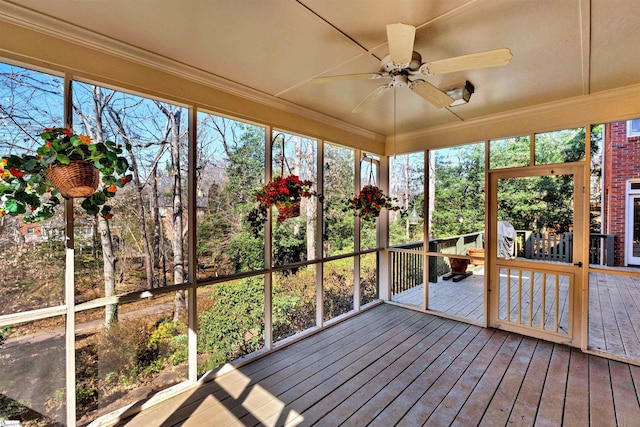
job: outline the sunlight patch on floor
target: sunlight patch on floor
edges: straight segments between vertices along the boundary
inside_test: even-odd
[[[234,368],[227,373],[215,380],[228,394],[241,405],[256,419],[263,425],[268,426],[273,426],[282,424],[282,417],[285,410],[286,404],[273,395],[266,389],[259,385],[251,385],[251,379],[238,370]],[[287,410],[286,418],[283,423],[294,426],[299,424],[305,419],[299,413],[293,410]]]

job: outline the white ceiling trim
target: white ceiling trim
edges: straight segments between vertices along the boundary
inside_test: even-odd
[[[547,116],[561,117],[566,111],[617,100],[630,108],[624,108],[612,117],[611,112],[604,112],[602,116],[594,119],[597,121],[607,121],[606,122],[632,119],[640,116],[640,83],[629,86],[600,92],[593,94],[583,95],[563,100],[496,114],[468,120],[461,123],[455,123],[436,126],[426,129],[396,135],[396,142],[401,143],[432,139],[438,135],[445,135],[456,130],[477,128],[483,126],[496,125],[507,122],[517,122],[523,119],[534,116]],[[579,123],[568,123],[567,126],[583,126],[593,118],[587,118]],[[544,123],[539,123],[534,131],[538,132],[556,130],[544,128]],[[387,138],[387,147],[393,142],[393,134]],[[503,135],[499,137],[508,137],[517,135]],[[622,102],[631,99],[632,103]],[[523,134],[528,132],[523,130]]]
[[[385,140],[385,136],[332,117],[247,87],[188,65],[153,53],[54,18],[8,2],[0,2],[0,18],[5,21],[59,39],[124,59],[128,61],[169,73],[224,92],[255,102],[328,125],[335,128],[381,142]],[[56,64],[62,67],[67,67],[63,64]]]

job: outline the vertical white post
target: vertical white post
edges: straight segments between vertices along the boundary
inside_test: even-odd
[[[429,257],[427,253],[429,250],[429,241],[431,221],[430,208],[431,193],[432,183],[430,178],[431,176],[431,165],[430,160],[431,154],[429,150],[425,150],[424,155],[424,181],[423,214],[423,309],[427,310],[429,306],[429,278],[430,274],[429,269]]]
[[[75,316],[74,309],[75,305],[74,278],[74,254],[73,199],[65,200],[65,220],[66,224],[65,231],[66,236],[65,243],[65,289],[66,317],[65,334],[66,372],[67,426],[76,426],[76,416],[75,373],[76,369],[75,358]]]
[[[272,280],[273,276],[272,265],[273,256],[272,255],[272,218],[270,213],[264,227],[264,264],[267,271],[264,277],[264,313],[265,349],[270,350],[273,344],[272,325]],[[269,126],[265,128],[265,168],[264,172],[265,178],[264,183],[268,182],[272,179],[273,135],[273,129]]]
[[[76,425],[76,397],[75,392],[76,388],[75,379],[76,364],[75,363],[75,306],[74,277],[75,273],[74,266],[74,228],[73,199],[67,199],[64,204],[65,230],[65,297],[66,311],[65,334],[66,386],[66,405],[67,425],[73,427]],[[71,77],[67,74],[65,77],[65,126],[71,128],[72,126],[72,94]]]
[[[359,216],[354,216],[354,251],[356,255],[354,258],[354,310],[359,312],[360,308],[361,295],[360,282],[361,273],[360,258],[360,223]],[[354,188],[355,194],[359,194],[361,183],[361,174],[362,154],[361,150],[357,149],[354,154],[355,165],[354,174]]]
[[[188,309],[188,380],[191,382],[197,382],[197,341],[198,323],[197,300],[197,258],[196,254],[197,228],[196,222],[197,218],[197,184],[196,180],[197,160],[197,142],[196,138],[197,120],[197,110],[195,107],[188,110],[188,118],[189,122],[188,137],[188,213],[188,280],[191,285],[188,291],[187,299]]]
[[[387,209],[383,209],[378,219],[377,236],[377,247],[382,249],[379,252],[378,273],[380,298],[384,300],[390,300],[391,295],[390,286],[390,279],[389,256],[388,246],[389,236],[389,215]],[[389,172],[389,157],[385,155],[380,157],[379,177],[380,187],[385,194],[389,194],[390,187],[389,182],[390,175]]]
[[[321,327],[324,323],[323,283],[324,273],[324,262],[316,264],[316,326]],[[323,259],[323,213],[324,205],[318,198],[317,203],[316,244],[316,259],[320,260]],[[316,168],[317,172],[317,192],[324,195],[324,140],[318,140],[317,155],[317,164]]]

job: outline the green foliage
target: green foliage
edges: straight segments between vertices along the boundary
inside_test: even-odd
[[[0,346],[1,348],[6,339],[6,335],[10,334],[11,333],[13,329],[12,326],[8,325],[10,326],[0,327]]]
[[[177,345],[181,342],[175,338],[185,336],[185,325],[177,321],[162,321],[152,333],[149,339],[149,348],[157,352],[158,356],[167,356],[172,355],[177,351],[184,350]]]
[[[329,262],[324,264],[323,298],[325,318],[332,318],[351,311],[354,307],[353,258],[344,258],[339,260]]]
[[[273,241],[278,243],[273,245],[273,251],[274,265],[285,265],[294,263],[304,261],[306,257],[306,233],[299,231],[304,230],[305,226],[304,222],[298,218],[294,218],[282,223],[276,223],[273,232]],[[296,271],[294,268],[290,271]]]
[[[197,256],[200,263],[207,267],[212,267],[211,276],[230,274],[237,272],[264,268],[264,236],[254,236],[245,219],[255,204],[254,191],[262,186],[264,174],[264,130],[253,126],[244,125],[233,122],[237,126],[234,131],[235,139],[227,142],[225,153],[228,157],[224,162],[226,175],[224,180],[214,182],[208,194],[208,204],[198,228],[198,237]]]
[[[325,255],[334,255],[345,251],[352,252],[354,245],[354,221],[353,212],[345,212],[344,205],[346,200],[353,198],[355,177],[354,175],[355,161],[353,150],[326,143],[325,148],[325,160],[323,169],[324,181],[323,207],[324,213],[323,241]]]
[[[378,295],[377,254],[375,253],[360,256],[360,281],[361,305],[366,304],[378,298],[379,294]]]
[[[476,232],[484,230],[484,144],[474,144],[441,151],[435,151],[435,203],[433,210],[431,231],[433,238],[440,238]],[[420,202],[417,206],[422,207]],[[462,222],[458,220],[462,217]]]
[[[94,388],[90,388],[82,386],[78,386],[76,389],[76,402],[79,407],[85,407],[91,405],[95,401],[97,401],[98,397],[98,391]]]
[[[5,424],[1,421],[8,420],[20,421],[21,425],[27,426],[38,425],[55,425],[55,421],[46,417],[30,408],[30,402],[19,402],[8,397],[0,393],[0,426]]]
[[[180,365],[188,360],[188,336],[186,333],[182,333],[182,334],[171,337],[170,344],[171,352],[169,358],[169,362],[174,366]]]
[[[236,281],[222,283],[215,286],[209,297],[213,302],[213,307],[209,310],[201,312],[199,318],[198,351],[209,355],[207,362],[201,367],[205,369],[211,369],[236,358],[260,349],[264,343],[264,286],[261,277],[254,277]]]
[[[536,164],[549,164],[569,162],[575,162],[584,160],[586,143],[585,128],[569,129],[535,135],[535,160]]]
[[[0,217],[6,213],[13,216],[24,214],[30,209],[29,213],[24,218],[25,222],[35,222],[51,218],[55,212],[55,207],[61,203],[58,193],[52,186],[48,173],[51,167],[58,165],[69,165],[71,161],[86,161],[94,165],[102,175],[103,187],[84,199],[81,205],[90,216],[100,213],[106,218],[111,217],[111,206],[102,206],[115,195],[117,188],[126,185],[131,179],[131,175],[124,175],[129,168],[127,159],[121,156],[123,149],[111,141],[92,143],[88,136],[74,134],[72,130],[63,128],[47,128],[39,135],[45,143],[36,150],[37,155],[27,154],[20,156],[12,155],[0,160]],[[39,199],[46,194],[44,201]]]
[[[362,249],[376,248],[377,243],[376,241],[377,237],[377,223],[361,223],[361,240],[360,244]],[[391,241],[397,241],[392,239]],[[393,224],[390,225],[393,226]]]
[[[521,137],[509,138],[501,140],[494,140],[490,142],[490,169],[506,168],[522,166],[528,166],[530,163],[530,140],[529,136],[523,136]]]
[[[243,230],[231,236],[226,252],[233,263],[233,270],[238,271],[257,270],[264,267],[264,239],[261,237],[255,237],[251,231]]]
[[[156,323],[143,319],[135,319],[114,323],[96,337],[95,348],[89,346],[85,351],[85,366],[90,366],[89,358],[99,356],[101,368],[99,373],[105,380],[117,378],[124,384],[137,381],[139,377],[145,377],[162,371],[166,360],[180,360],[186,349],[180,345],[180,340],[175,338],[186,334],[186,327],[177,321],[161,320]],[[88,377],[93,377],[94,373],[89,373]]]
[[[305,330],[315,325],[316,302],[315,283],[315,268],[307,267],[299,270],[295,275],[287,274],[277,274],[273,283],[272,309],[273,315],[273,333],[274,341],[278,341],[294,334]]]

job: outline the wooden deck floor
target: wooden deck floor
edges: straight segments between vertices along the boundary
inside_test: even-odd
[[[589,348],[596,349],[632,358],[640,361],[640,278],[627,276],[602,273],[590,273],[589,299]]]
[[[484,272],[483,267],[471,267],[468,269],[474,273],[472,275],[458,282],[454,282],[450,280],[443,280],[441,275],[436,283],[429,282],[429,309],[441,312],[480,323],[484,322]],[[409,305],[422,306],[423,293],[423,286],[421,285],[392,296],[393,301]]]
[[[487,329],[410,310],[388,304],[383,304],[222,376],[193,391],[185,393],[121,422],[120,426],[280,426],[284,425],[351,426],[473,426],[540,425],[595,426],[636,425],[640,419],[640,367],[586,355],[575,349],[499,330]]]
[[[591,273],[589,287],[589,329],[588,348],[594,349],[640,361],[640,278],[606,273]],[[483,303],[484,281],[483,269],[476,267],[473,275],[459,282],[444,281],[440,277],[437,283],[429,283],[430,298],[429,309],[481,323],[484,321],[484,307]],[[558,333],[568,333],[568,286],[562,286],[559,293]],[[423,286],[418,286],[393,296],[391,300],[409,305],[422,306]],[[553,283],[547,283],[547,288],[545,326],[547,330],[555,330],[555,314],[553,310]],[[541,311],[541,287],[536,283],[533,300],[533,324],[539,324]],[[524,286],[522,310],[522,324],[528,323],[529,303],[528,286]],[[512,321],[517,321],[518,311],[518,294],[512,291],[510,307]],[[500,319],[506,319],[506,300],[505,287],[501,286]]]

